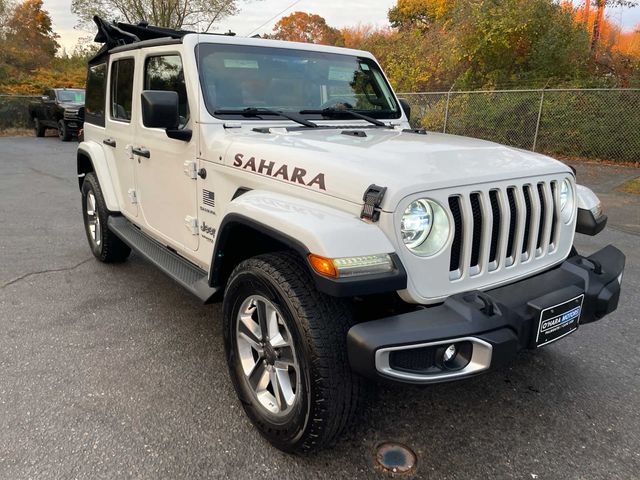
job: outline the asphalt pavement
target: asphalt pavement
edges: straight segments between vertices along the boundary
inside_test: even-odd
[[[398,441],[412,448],[419,456],[416,477],[444,479],[506,478],[527,479],[632,479],[640,477],[640,252],[640,237],[627,226],[613,226],[594,238],[581,237],[576,241],[580,251],[591,252],[612,242],[628,255],[619,310],[601,321],[581,327],[575,335],[535,352],[523,352],[510,367],[465,381],[428,387],[378,387],[359,423],[335,448],[303,458],[277,452],[255,432],[243,413],[233,391],[224,362],[220,305],[203,306],[159,271],[134,255],[123,265],[103,265],[92,258],[84,234],[75,168],[75,145],[50,138],[0,138],[0,479],[111,478],[176,479],[219,478],[255,479],[384,478],[373,466],[373,453],[379,442]],[[631,206],[624,222],[639,212]]]

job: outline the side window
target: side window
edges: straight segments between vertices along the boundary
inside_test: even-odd
[[[179,114],[180,116],[179,127],[184,128],[189,119],[189,109],[182,63],[180,55],[169,55],[148,57],[145,63],[144,90],[153,90],[174,91],[178,93],[179,103]]]
[[[111,103],[110,114],[112,119],[128,122],[131,120],[133,92],[133,84],[135,63],[134,59],[128,58],[112,62],[110,84]]]
[[[86,86],[85,113],[85,122],[100,126],[104,126],[105,122],[106,80],[107,67],[106,63],[98,63],[100,64],[90,65],[88,71]]]

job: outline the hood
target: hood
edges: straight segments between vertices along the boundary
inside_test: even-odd
[[[283,128],[273,128],[267,133],[240,131],[230,135],[231,141],[224,162],[238,169],[272,177],[281,181],[292,182],[323,193],[359,204],[363,204],[363,194],[371,184],[388,187],[381,209],[392,212],[401,199],[416,192],[509,179],[571,171],[567,166],[546,156],[477,139],[430,132],[425,135],[381,128],[359,130],[367,136],[356,136],[353,129],[296,129],[289,131]]]

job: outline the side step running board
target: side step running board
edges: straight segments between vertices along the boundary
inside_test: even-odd
[[[110,216],[108,220],[108,228],[137,253],[158,267],[165,273],[205,303],[210,303],[218,289],[209,286],[207,273],[142,232],[124,217],[120,216]]]

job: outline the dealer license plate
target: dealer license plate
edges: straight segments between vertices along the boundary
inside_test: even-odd
[[[536,347],[541,347],[557,340],[577,330],[581,313],[584,294],[579,296],[558,305],[544,309],[540,314],[536,339]]]

